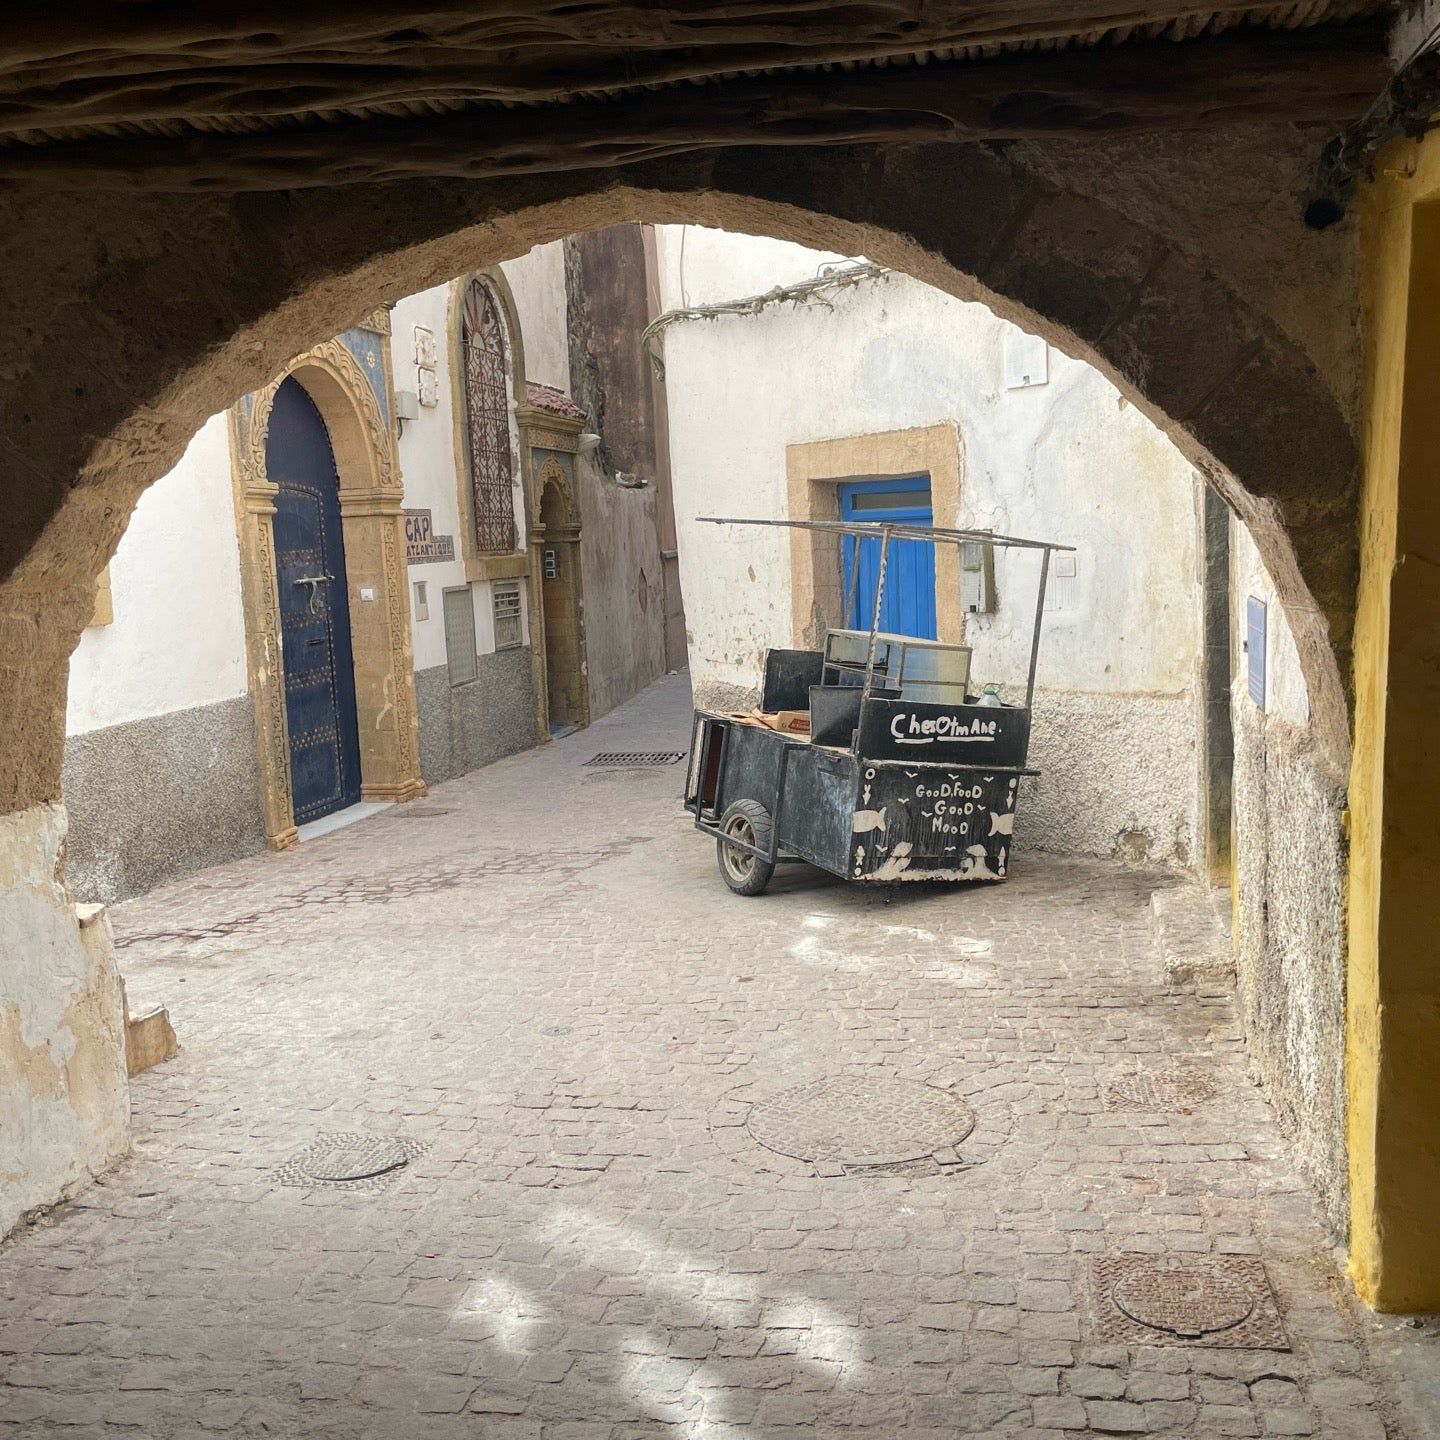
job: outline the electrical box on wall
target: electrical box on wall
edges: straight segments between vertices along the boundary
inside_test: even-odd
[[[1267,634],[1267,604],[1254,595],[1247,597],[1245,636],[1243,647],[1246,658],[1247,691],[1251,700],[1262,710],[1266,710],[1267,698],[1266,680]]]
[[[1048,344],[1043,339],[1012,329],[1003,340],[1003,378],[1005,389],[1031,388],[1048,384]]]
[[[960,578],[961,610],[966,613],[988,613],[994,610],[994,574],[993,547],[981,541],[965,541],[960,546]]]
[[[1048,612],[1074,612],[1078,607],[1079,557],[1075,553],[1060,551],[1052,555],[1047,584],[1044,609]]]
[[[416,324],[413,328],[414,346],[414,362],[417,366],[434,369],[437,363],[437,354],[433,330],[426,326]]]
[[[438,404],[438,386],[436,372],[433,370],[417,369],[417,392],[419,404],[427,408],[435,408]]]

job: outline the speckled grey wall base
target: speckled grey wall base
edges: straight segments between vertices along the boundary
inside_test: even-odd
[[[1201,858],[1198,806],[1200,785],[1197,712],[1192,696],[1102,695],[1039,689],[1036,695],[1029,763],[1042,772],[1038,780],[1022,781],[1016,836],[1016,850],[1112,856],[1128,861],[1189,866]],[[696,687],[696,704],[702,708],[744,712],[759,703],[759,692],[711,680]]]
[[[61,784],[70,816],[66,873],[78,901],[112,903],[144,893],[162,883],[195,870],[257,852],[265,847],[252,700],[247,694],[224,702],[146,718],[68,738]]]
[[[445,665],[417,672],[415,678],[422,776],[428,785],[462,775],[537,743],[531,651],[529,646],[478,656],[478,680],[459,687],[451,687]]]
[[[1345,788],[1328,775],[1308,733],[1260,711],[1241,690],[1234,700],[1234,812],[1236,831],[1237,989],[1250,1061],[1293,1144],[1299,1166],[1317,1191],[1335,1234],[1344,1235],[1348,1222],[1348,1165],[1346,1147],[1345,1018]]]

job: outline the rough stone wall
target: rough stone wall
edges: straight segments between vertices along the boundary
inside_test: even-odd
[[[565,250],[570,319],[570,366],[574,396],[602,440],[594,455],[576,457],[576,485],[581,514],[580,558],[586,673],[590,719],[595,720],[643,689],[665,671],[665,597],[658,514],[655,396],[639,341],[649,318],[649,288],[643,238],[639,225],[619,225],[566,239]],[[644,488],[630,488],[620,478],[644,482]]]
[[[0,1236],[6,1233],[29,1211],[72,1193],[122,1153],[128,1142],[129,1100],[123,1047],[121,990],[104,917],[93,918],[82,928],[61,875],[67,822],[64,807],[55,803],[0,817]]]
[[[428,785],[454,778],[535,745],[535,703],[531,649],[527,646],[477,656],[478,680],[453,688],[445,665],[415,672],[415,681],[422,777]]]
[[[246,696],[74,735],[67,742],[62,782],[70,820],[66,874],[78,900],[113,904],[144,892],[194,870],[264,850],[265,842],[252,700]]]
[[[1348,1220],[1344,1055],[1345,1041],[1345,789],[1335,780],[1307,730],[1256,708],[1244,693],[1243,682],[1236,686],[1232,714],[1234,737],[1234,811],[1236,828],[1237,986],[1251,1066],[1293,1142],[1302,1170],[1317,1192],[1331,1225],[1343,1236]]]

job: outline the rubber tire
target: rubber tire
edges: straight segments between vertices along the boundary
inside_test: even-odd
[[[772,862],[734,850],[723,837],[717,839],[717,860],[722,877],[727,885],[734,893],[745,896],[757,896],[767,888],[776,868]],[[766,809],[755,800],[744,799],[733,802],[721,818],[721,830],[728,835],[733,825],[738,825],[742,832],[738,837],[763,850],[769,850],[772,834],[772,821]],[[732,870],[732,862],[751,861],[748,869]]]

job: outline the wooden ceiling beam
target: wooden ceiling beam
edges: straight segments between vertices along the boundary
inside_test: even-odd
[[[1256,121],[1344,123],[1363,111],[1391,71],[1377,30],[1335,27],[1292,32],[1244,33],[1182,43],[1162,42],[999,58],[991,61],[752,79],[655,91],[623,99],[515,109],[492,107],[417,119],[356,119],[298,129],[245,134],[199,134],[182,138],[122,137],[0,147],[0,184],[50,188],[279,189],[442,176],[474,179],[620,165],[689,151],[726,146],[1037,139],[1223,127]]]
[[[1109,0],[927,0],[856,0],[841,6],[810,0],[714,0],[705,4],[635,4],[541,0],[518,8],[511,0],[433,0],[421,9],[388,0],[329,0],[297,5],[291,0],[259,0],[244,7],[243,29],[229,0],[157,0],[144,6],[113,0],[84,5],[60,2],[48,5],[11,5],[0,14],[0,132],[210,117],[276,116],[408,101],[434,100],[551,102],[583,94],[802,65],[871,60],[964,47],[1031,44],[1194,17],[1237,18],[1255,9],[1254,0]]]

